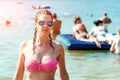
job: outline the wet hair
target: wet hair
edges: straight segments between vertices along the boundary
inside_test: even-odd
[[[104,22],[100,20],[95,21],[93,23],[97,26],[102,23]]]
[[[76,23],[77,25],[77,21],[80,20],[81,22],[81,18],[77,16],[74,16],[73,20],[75,25]]]
[[[50,15],[53,20],[52,15],[52,13],[50,11],[46,10],[42,10],[38,12],[37,13],[35,18],[35,22],[37,22],[38,18],[38,16],[43,15]],[[36,44],[36,37],[37,31],[37,27],[35,27],[33,40],[33,53],[34,55],[36,53],[35,49],[36,47],[35,42]],[[55,47],[52,45],[52,41],[51,34],[49,34],[50,45],[53,49],[54,51]]]

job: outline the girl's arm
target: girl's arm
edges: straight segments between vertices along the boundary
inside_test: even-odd
[[[15,75],[13,80],[23,80],[24,70],[24,65],[25,57],[23,53],[23,49],[25,45],[23,42],[20,46],[19,51],[18,60],[16,70]]]
[[[58,69],[60,77],[60,80],[69,80],[69,78],[68,74],[66,70],[65,61],[64,50],[62,46],[60,45],[59,53],[58,60]]]

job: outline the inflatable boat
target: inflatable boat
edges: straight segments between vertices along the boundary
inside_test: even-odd
[[[56,40],[66,48],[69,50],[106,50],[110,49],[110,47],[111,45],[105,42],[100,42],[100,43],[102,47],[100,48],[97,47],[95,43],[91,42],[83,41],[77,40],[74,38],[73,38],[71,34],[61,34],[57,36]]]

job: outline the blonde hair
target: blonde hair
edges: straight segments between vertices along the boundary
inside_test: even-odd
[[[40,15],[50,15],[53,20],[52,13],[50,11],[46,10],[41,10],[39,11],[38,11],[35,18],[35,22],[37,22],[39,14]]]

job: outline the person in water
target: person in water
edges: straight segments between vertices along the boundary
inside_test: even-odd
[[[112,43],[110,48],[110,52],[114,52],[116,55],[117,60],[119,60],[120,62],[120,27],[117,32],[117,34],[113,41],[113,43]]]
[[[53,18],[53,25],[51,33],[52,34],[52,38],[55,40],[57,35],[58,35],[62,32],[60,32],[62,21],[57,19],[57,17],[56,13],[54,13],[52,14]]]
[[[98,42],[97,38],[93,37],[95,36],[89,35],[88,36],[88,32],[86,27],[83,23],[80,17],[76,16],[73,18],[73,20],[75,25],[74,25],[72,29],[73,31],[72,35],[75,39],[83,41],[94,42],[98,48],[101,48],[101,44]]]
[[[5,23],[6,27],[9,27],[11,25],[11,21],[10,20],[6,20]]]
[[[18,63],[17,66],[14,78],[14,80],[23,80],[24,74],[25,71],[26,73],[26,80],[55,80],[55,74],[57,68],[60,76],[60,80],[69,80],[69,77],[66,69],[65,60],[65,56],[63,47],[59,43],[55,42],[52,41],[50,33],[51,30],[53,25],[53,20],[51,12],[47,10],[42,10],[37,12],[35,19],[35,30],[33,39],[22,42],[19,49]]]
[[[108,17],[106,11],[104,14],[103,12],[103,16],[100,18],[101,22],[102,20],[104,24],[110,24],[112,22],[110,18]]]
[[[111,44],[114,38],[114,35],[109,32],[108,31],[107,26],[106,28],[103,24],[103,21],[99,20],[95,20],[97,21],[94,21],[95,27],[94,27],[90,30],[89,35],[92,35],[98,39],[98,41],[101,41],[106,42],[110,44]]]
[[[87,32],[87,30],[85,26],[82,22],[82,19],[78,16],[74,16],[73,18],[74,26],[72,28],[73,38],[74,36],[74,34],[77,30],[76,25],[79,24],[83,24],[86,32]]]
[[[95,36],[89,35],[88,36],[88,32],[84,24],[77,24],[74,26],[76,29],[77,30],[73,33],[73,37],[78,40],[90,42],[94,42],[98,48],[101,48],[101,45],[97,39],[98,38],[93,37]]]

